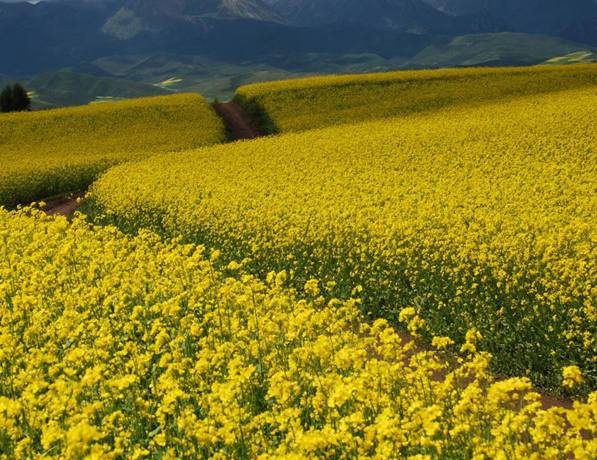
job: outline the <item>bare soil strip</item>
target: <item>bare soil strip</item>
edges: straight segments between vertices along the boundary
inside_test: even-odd
[[[213,105],[215,112],[222,118],[227,129],[230,140],[238,140],[251,139],[262,136],[264,135],[257,127],[254,122],[240,105],[233,101],[223,103],[217,103]]]
[[[546,410],[552,408],[573,409],[573,400],[556,396],[544,390],[537,388],[533,388],[533,391],[539,394],[543,409]],[[410,333],[396,328],[396,332],[401,339],[401,341],[404,346],[412,342],[414,346],[405,358],[405,364],[408,364],[410,357],[415,353],[425,351],[432,351],[433,349],[430,345],[416,338]],[[446,378],[447,374],[452,371],[457,367],[457,354],[450,354],[446,355],[450,367],[441,371],[436,371],[432,378],[433,380],[440,381]],[[503,381],[508,379],[508,377],[494,374],[496,381]]]

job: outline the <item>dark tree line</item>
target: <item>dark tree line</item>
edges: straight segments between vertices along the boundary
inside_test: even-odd
[[[7,85],[0,93],[0,112],[27,111],[31,110],[31,100],[27,92],[23,86],[18,83],[11,85]]]

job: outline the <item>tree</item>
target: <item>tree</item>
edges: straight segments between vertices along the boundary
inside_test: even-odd
[[[10,85],[4,88],[0,94],[0,112],[10,112],[13,106],[12,97],[12,89]]]
[[[6,86],[0,94],[0,112],[27,111],[31,110],[31,100],[25,88],[21,84],[17,83],[15,84]]]
[[[31,111],[31,100],[27,92],[21,84],[17,83],[13,87],[13,111]]]

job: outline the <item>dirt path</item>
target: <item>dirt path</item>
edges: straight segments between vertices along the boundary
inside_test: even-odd
[[[73,213],[78,209],[80,205],[80,201],[79,199],[83,197],[85,193],[76,193],[64,197],[53,199],[47,200],[43,200],[46,204],[43,209],[48,215],[56,215],[63,216],[68,218],[72,217]]]
[[[232,140],[252,139],[263,135],[242,107],[238,103],[231,101],[232,102],[221,103],[217,103],[213,105],[215,111],[223,120],[228,132],[229,138]]]

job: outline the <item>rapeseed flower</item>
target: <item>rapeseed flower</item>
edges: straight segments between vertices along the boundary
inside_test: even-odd
[[[489,355],[475,352],[457,364],[446,364],[437,353],[409,348],[385,319],[368,324],[356,299],[337,300],[312,291],[323,284],[311,278],[308,293],[287,287],[285,272],[272,272],[267,283],[239,268],[233,275],[217,270],[204,247],[163,241],[147,230],[131,238],[112,227],[95,227],[77,216],[72,222],[47,216],[34,208],[11,213],[0,211],[0,458],[108,459],[127,458],[436,458],[440,457],[503,458],[514,455],[531,458],[565,457],[594,458],[597,421],[597,393],[575,403],[573,408],[543,410],[527,378],[496,382],[487,371]],[[469,342],[479,337],[472,331]]]

